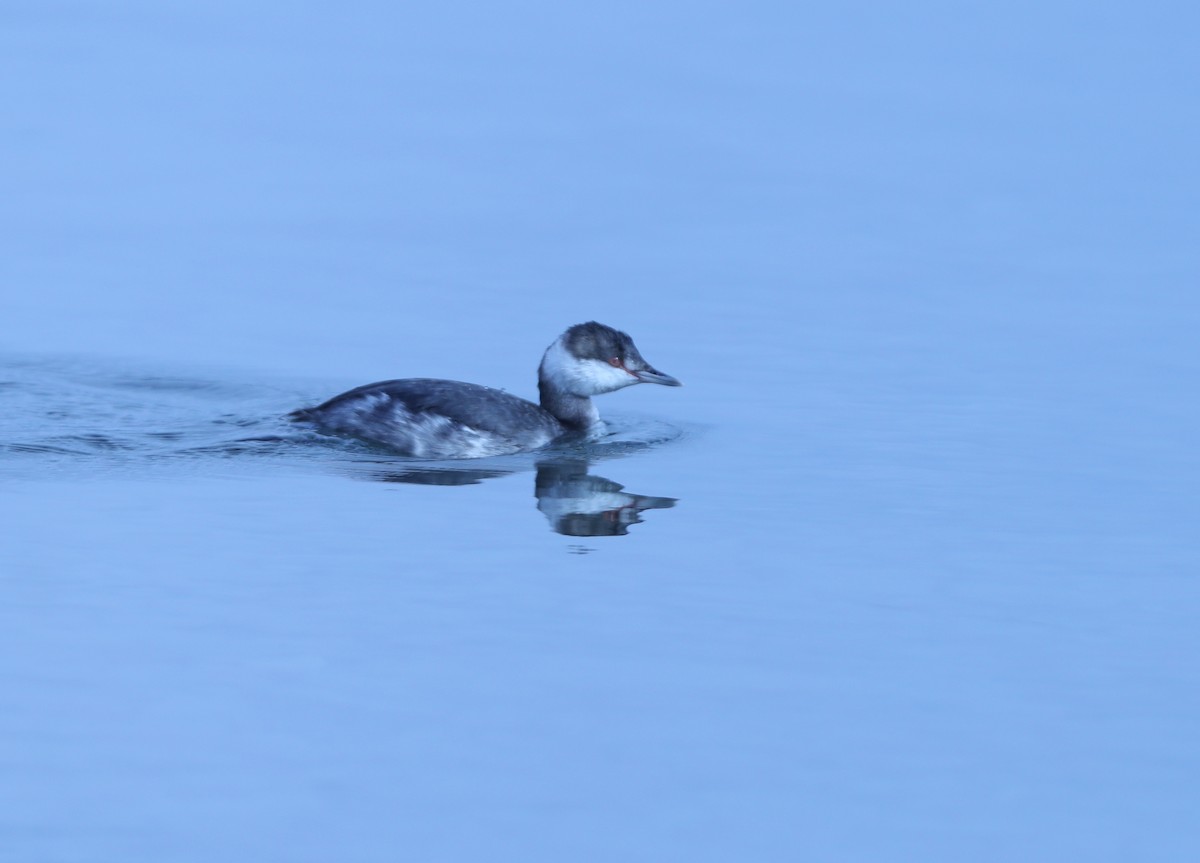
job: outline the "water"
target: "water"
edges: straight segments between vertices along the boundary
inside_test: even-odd
[[[366,2],[313,13],[278,4],[34,4],[0,12],[7,163],[0,180],[0,764],[0,860],[1009,860],[1192,860],[1198,790],[1197,547],[1197,128],[1192,9],[1016,4],[1001,9],[647,5],[395,8]],[[540,351],[566,326],[594,318],[627,330],[650,362],[685,381],[685,388],[637,387],[597,400],[615,436],[594,446],[470,463],[419,463],[289,426],[282,414],[373,379],[423,375],[474,381],[533,398]]]

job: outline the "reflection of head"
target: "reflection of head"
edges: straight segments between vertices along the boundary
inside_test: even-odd
[[[624,492],[622,486],[605,478],[587,473],[587,461],[571,461],[539,464],[535,488],[539,510],[545,514],[554,530],[567,536],[623,536],[630,525],[641,523],[640,513],[648,509],[670,508],[677,502],[671,498],[643,496]]]

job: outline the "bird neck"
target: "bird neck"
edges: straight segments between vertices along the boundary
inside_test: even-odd
[[[584,430],[599,423],[599,413],[590,397],[575,395],[564,390],[544,374],[539,374],[539,390],[541,407],[552,415],[566,427],[575,430]]]

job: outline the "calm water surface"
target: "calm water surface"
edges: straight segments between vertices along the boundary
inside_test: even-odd
[[[316,16],[281,4],[22,4],[0,14],[7,148],[0,219],[0,861],[771,860],[1194,860],[1200,787],[1200,597],[1197,300],[1196,63],[1181,8],[1098,9],[1065,3],[969,12],[932,3],[900,11],[626,5],[585,12],[535,4],[508,11],[470,4],[420,11],[356,2]],[[685,388],[638,387],[598,399],[614,435],[591,445],[471,463],[420,463],[288,426],[284,413],[374,379],[422,375],[474,381],[533,398],[540,352],[565,326],[593,318],[628,330],[650,362],[685,381]]]

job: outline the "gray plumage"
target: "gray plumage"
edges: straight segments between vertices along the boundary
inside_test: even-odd
[[[312,422],[325,431],[345,434],[385,445],[409,455],[426,458],[480,457],[518,452],[542,446],[564,433],[564,428],[551,414],[529,401],[490,387],[450,380],[417,378],[386,381],[365,385],[339,395],[314,408],[295,411],[289,418]]]
[[[359,387],[339,395],[314,408],[298,410],[288,415],[290,419],[310,422],[323,431],[352,436],[391,447],[403,454],[423,458],[466,458],[500,455],[537,449],[570,432],[595,432],[603,427],[590,397],[642,382],[679,386],[679,381],[654,369],[643,359],[629,335],[594,321],[569,328],[547,349],[539,369],[540,406],[497,389],[455,381],[423,378],[392,380]]]

